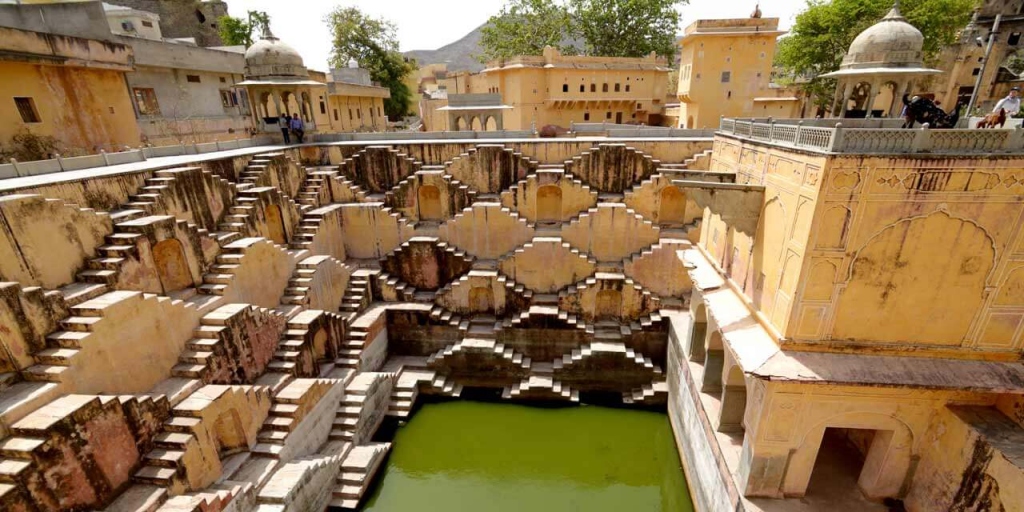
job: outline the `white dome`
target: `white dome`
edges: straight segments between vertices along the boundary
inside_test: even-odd
[[[348,62],[348,67],[354,69],[359,67],[358,61],[354,58],[350,58]]]
[[[869,67],[920,67],[922,63],[922,51],[924,40],[922,33],[903,18],[896,6],[880,21],[862,32],[855,38],[842,62],[841,69],[849,69]]]
[[[255,43],[245,51],[246,76],[293,76],[308,77],[308,73],[301,56],[295,49],[272,35],[268,35],[263,39]]]

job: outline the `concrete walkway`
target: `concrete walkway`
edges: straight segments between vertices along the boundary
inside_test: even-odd
[[[51,184],[77,181],[99,177],[184,166],[207,160],[251,155],[273,151],[279,151],[290,146],[272,145],[187,155],[150,158],[144,161],[108,166],[14,178],[0,180],[0,194]]]

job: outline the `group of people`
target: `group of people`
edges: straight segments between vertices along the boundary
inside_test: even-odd
[[[298,143],[304,143],[304,124],[297,113],[290,119],[286,114],[282,113],[278,121],[279,127],[282,132],[285,145],[286,144],[291,144],[291,135],[294,135]]]

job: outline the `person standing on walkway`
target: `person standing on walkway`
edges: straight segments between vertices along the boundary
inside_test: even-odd
[[[303,143],[304,139],[304,125],[297,112],[293,117],[290,123],[290,127],[296,137],[298,143]]]
[[[290,120],[286,114],[282,113],[278,121],[278,125],[281,130],[283,137],[284,144],[291,144],[290,135]]]
[[[1006,117],[1010,117],[1019,113],[1021,107],[1020,88],[1015,86],[1010,89],[1008,96],[998,101],[992,111],[993,113],[997,113],[1000,109],[1004,109]]]

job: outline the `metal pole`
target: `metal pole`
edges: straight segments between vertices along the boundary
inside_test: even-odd
[[[981,67],[967,107],[967,111],[964,116],[966,119],[970,117],[976,104],[983,80],[988,64],[990,55],[993,48],[994,44],[1001,20],[1001,14],[997,14],[994,21],[992,29],[988,36],[987,44]]]

